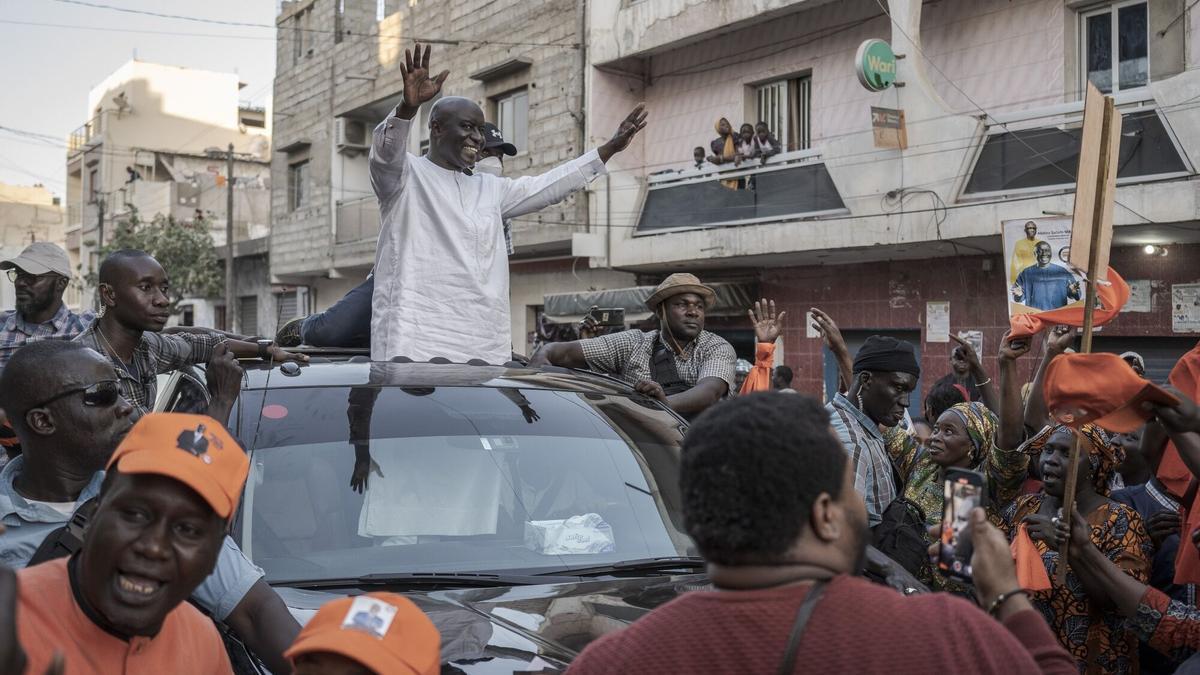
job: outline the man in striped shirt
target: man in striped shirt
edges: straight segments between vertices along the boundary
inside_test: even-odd
[[[890,337],[872,336],[866,340],[856,356],[853,365],[853,380],[848,395],[838,394],[827,405],[832,427],[852,461],[855,473],[854,487],[866,500],[869,524],[873,527],[881,522],[883,513],[901,492],[880,426],[891,427],[899,423],[910,403],[910,395],[917,385],[920,370],[913,346],[907,342]]]

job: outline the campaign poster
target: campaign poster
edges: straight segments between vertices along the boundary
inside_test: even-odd
[[[1052,310],[1070,306],[1082,306],[1085,290],[1081,277],[1073,272],[1068,262],[1069,256],[1072,222],[1071,217],[1053,217],[1002,221],[1002,233],[1008,302],[1010,316]]]

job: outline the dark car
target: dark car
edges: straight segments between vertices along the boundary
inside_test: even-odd
[[[405,593],[425,611],[442,633],[443,672],[497,673],[561,671],[593,639],[624,626],[685,591],[708,587],[702,562],[682,525],[678,484],[679,454],[686,423],[667,408],[616,380],[583,372],[510,366],[381,362],[313,356],[310,365],[273,367],[246,362],[247,377],[229,425],[251,455],[251,470],[232,534],[302,623],[331,598],[379,590]],[[162,390],[158,409],[203,410],[202,373],[174,375]],[[919,583],[875,556],[893,587],[924,590]]]

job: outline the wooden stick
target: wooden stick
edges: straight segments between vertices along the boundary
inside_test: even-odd
[[[1111,128],[1116,121],[1114,100],[1106,96],[1105,101],[1100,154],[1100,164],[1096,182],[1090,250],[1087,273],[1081,353],[1091,353],[1094,323],[1094,311],[1097,297],[1096,285],[1100,272],[1098,268],[1101,244],[1104,234],[1105,202],[1114,199],[1109,189],[1110,172],[1115,171],[1113,142],[1119,143],[1119,134],[1112,133]],[[1062,519],[1069,533],[1077,488],[1077,476],[1083,440],[1077,433],[1068,464],[1068,472],[1062,504]],[[1059,583],[1064,585],[1069,563],[1069,539],[1059,544],[1059,563],[1056,576]]]

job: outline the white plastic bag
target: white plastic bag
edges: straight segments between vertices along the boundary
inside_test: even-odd
[[[615,552],[615,542],[611,527],[601,516],[594,512],[561,520],[528,521],[525,525],[525,546],[531,550],[544,555],[577,555]]]

